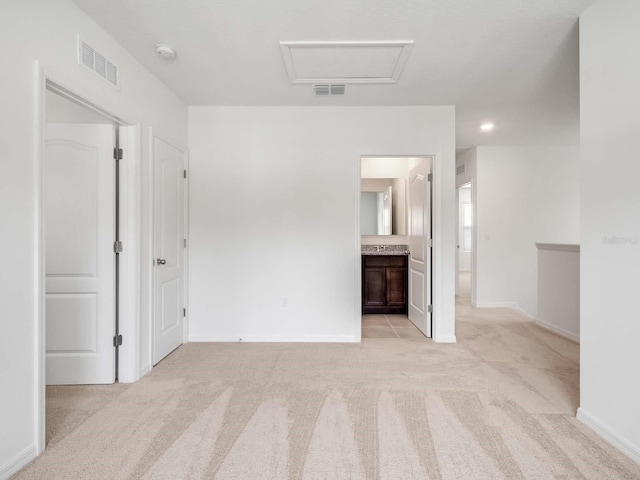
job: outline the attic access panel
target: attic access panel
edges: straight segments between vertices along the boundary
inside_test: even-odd
[[[359,41],[339,42],[319,41],[314,42],[300,41],[284,41],[280,43],[281,51],[290,82],[294,84],[337,83],[397,83],[413,46],[413,41]]]

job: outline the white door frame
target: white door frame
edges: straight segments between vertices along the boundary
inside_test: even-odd
[[[139,379],[140,285],[140,224],[141,220],[140,185],[140,125],[117,116],[118,112],[112,112],[100,105],[100,100],[68,78],[62,78],[53,72],[44,69],[39,61],[34,61],[34,87],[34,167],[36,182],[34,193],[36,212],[34,220],[36,226],[34,242],[35,246],[34,278],[36,286],[35,317],[34,333],[36,365],[35,433],[37,454],[44,452],[46,431],[45,414],[45,275],[44,225],[44,189],[43,174],[44,170],[45,120],[45,94],[48,84],[62,94],[111,119],[120,126],[120,145],[125,154],[120,167],[120,235],[124,245],[124,251],[120,257],[120,300],[119,304],[120,328],[124,341],[120,349],[119,382],[132,382]]]
[[[442,181],[442,158],[440,154],[408,154],[378,153],[374,154],[362,153],[355,161],[355,194],[356,208],[354,221],[356,226],[355,233],[355,289],[356,293],[355,304],[354,327],[355,337],[360,341],[362,332],[361,281],[361,246],[360,223],[360,201],[361,157],[419,157],[431,159],[432,187],[431,203],[432,215],[431,219],[432,225],[432,236],[433,242],[431,267],[432,275],[432,303],[433,307],[432,320],[432,340],[439,343],[456,343],[456,337],[442,333],[442,326],[445,322],[441,310],[444,280],[447,275],[441,252],[444,244],[443,233],[443,227],[442,198],[444,189]]]

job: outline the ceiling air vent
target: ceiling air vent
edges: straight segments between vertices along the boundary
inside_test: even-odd
[[[119,87],[119,67],[112,62],[90,45],[78,38],[78,63],[92,71],[115,87]]]
[[[317,84],[313,86],[313,91],[316,96],[340,96],[345,95],[346,88],[345,84]]]

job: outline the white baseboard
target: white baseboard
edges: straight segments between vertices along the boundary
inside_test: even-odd
[[[560,327],[538,319],[535,319],[536,323],[542,328],[549,330],[561,336],[577,343],[580,343],[580,337],[574,333]]]
[[[433,340],[437,343],[457,343],[457,339],[455,335],[446,335],[444,336],[434,336]]]
[[[150,372],[152,368],[150,363],[146,363],[148,364],[142,366],[139,373],[139,378],[141,378],[145,376],[146,374]]]
[[[479,308],[508,308],[513,310],[519,314],[535,321],[535,317],[524,310],[515,302],[476,302],[474,305],[472,302],[472,306]]]
[[[516,306],[510,308],[518,313],[523,316],[530,319],[535,320],[537,319],[532,315],[527,312],[521,308],[516,304]]]
[[[33,444],[22,451],[0,467],[0,480],[6,480],[26,466],[37,457],[37,448],[35,444]]]
[[[518,307],[516,302],[476,302],[475,307],[478,308],[510,308],[514,309]]]
[[[316,336],[312,335],[306,336],[250,336],[242,337],[238,336],[214,335],[189,335],[189,342],[225,342],[248,343],[339,343],[360,343],[360,338],[350,335],[341,336],[337,335],[333,336]]]
[[[577,419],[593,430],[605,440],[640,465],[640,447],[633,445],[599,420],[582,408],[579,408],[577,412]]]

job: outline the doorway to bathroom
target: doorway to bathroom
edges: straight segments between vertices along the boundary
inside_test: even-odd
[[[380,157],[362,156],[361,161],[360,198],[359,205],[361,242],[362,280],[362,338],[423,338],[432,336],[432,277],[431,273],[433,245],[432,240],[432,178],[433,158],[426,156],[405,157],[397,156]]]

